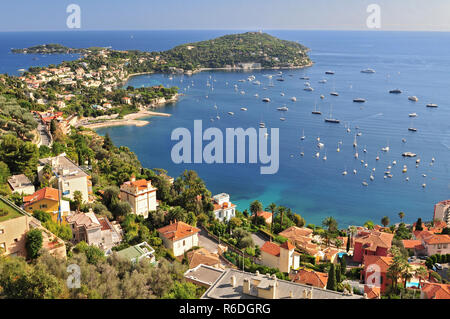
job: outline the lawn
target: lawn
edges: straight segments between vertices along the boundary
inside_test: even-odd
[[[2,222],[10,219],[15,218],[22,216],[23,216],[19,211],[7,204],[0,198],[0,222]],[[5,212],[7,212],[6,216],[2,214]]]

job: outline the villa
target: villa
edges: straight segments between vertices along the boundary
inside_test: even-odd
[[[58,187],[61,192],[63,197],[67,197],[73,200],[75,191],[81,192],[82,196],[82,201],[85,203],[89,202],[89,195],[92,194],[92,186],[91,177],[82,169],[67,157],[65,153],[63,153],[57,156],[41,159],[39,160],[37,169],[39,180],[42,181],[44,173],[44,167],[49,166],[58,183]]]
[[[434,212],[433,221],[443,221],[450,225],[450,200],[445,200],[435,204],[434,208]]]
[[[14,175],[8,178],[8,184],[12,192],[16,192],[20,194],[27,195],[33,194],[35,192],[35,188],[34,186],[28,178],[28,177],[23,174],[19,174],[21,175]]]
[[[43,239],[43,248],[45,249],[52,255],[59,258],[66,258],[66,247],[63,240],[62,240],[43,227],[42,228],[41,222],[8,200],[0,196],[0,255],[3,254],[11,256],[18,256],[27,257],[27,253],[25,245],[26,241],[26,234],[33,229],[39,229],[42,231]]]
[[[70,214],[70,205],[68,201],[60,198],[59,190],[50,187],[46,187],[37,191],[31,195],[25,196],[23,199],[24,205],[24,209],[30,213],[38,210],[46,212],[50,214],[53,221],[65,223],[67,218]]]
[[[280,245],[276,244],[277,243],[267,241],[261,248],[261,264],[272,268],[276,268],[283,272],[290,273],[291,268],[298,269],[300,262],[300,254],[295,251],[295,247],[288,239],[286,242]]]
[[[391,247],[394,235],[389,233],[382,232],[371,230],[364,230],[360,231],[354,240],[354,246],[353,261],[362,263],[364,256],[368,255],[381,256],[387,256],[388,252]]]
[[[157,188],[153,187],[150,181],[144,179],[136,180],[135,176],[132,176],[130,181],[123,183],[120,187],[120,199],[129,203],[131,207],[134,214],[143,216],[147,219],[149,211],[155,211],[157,207],[156,192]]]
[[[235,211],[236,205],[232,204],[230,201],[230,197],[227,193],[222,193],[217,195],[213,196],[214,214],[216,218],[217,219],[222,222],[224,221],[228,221],[232,218],[235,217]]]
[[[180,256],[193,247],[198,245],[198,233],[201,230],[178,220],[178,222],[170,223],[170,224],[157,230],[159,234],[163,241],[165,247],[173,251],[175,257]]]
[[[317,272],[313,270],[305,269],[299,269],[296,273],[291,276],[291,280],[294,282],[316,287],[321,288],[326,288],[327,283],[328,279],[328,275],[327,273]]]
[[[116,227],[113,226],[106,217],[100,217],[95,215],[92,210],[87,213],[78,213],[71,216],[66,220],[71,227],[73,236],[71,241],[75,244],[83,241],[90,245],[98,247],[109,254],[112,247],[118,245],[122,240],[122,238]]]
[[[361,273],[361,277],[367,285],[374,285],[380,288],[381,293],[385,292],[387,287],[393,282],[387,275],[389,267],[392,264],[393,258],[384,256],[364,255],[364,267]],[[376,276],[377,272],[379,275],[379,280]]]
[[[126,248],[117,252],[117,255],[134,263],[136,263],[145,258],[149,260],[151,263],[155,263],[155,255],[154,257],[155,250],[146,242],[142,242],[142,243]]]

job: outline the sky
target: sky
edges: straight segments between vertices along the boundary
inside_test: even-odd
[[[81,23],[80,30],[180,30],[184,29],[265,30],[283,29],[344,30],[390,30],[413,31],[450,31],[450,0],[68,0],[21,0],[7,1],[3,0],[0,11],[0,31],[55,31],[74,30],[67,27],[66,21],[69,15],[66,11],[68,5],[76,4],[81,8],[80,19]],[[371,13],[366,11],[370,4],[377,4],[380,9],[378,28],[368,27],[367,20]]]

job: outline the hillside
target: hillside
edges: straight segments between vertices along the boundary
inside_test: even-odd
[[[253,32],[246,33],[227,35],[215,39],[193,43],[184,44],[162,53],[165,58],[173,64],[186,70],[202,68],[209,68],[238,67],[240,63],[260,63],[262,68],[283,67],[298,67],[305,66],[311,63],[307,53],[310,49],[296,42],[283,40],[265,33]]]

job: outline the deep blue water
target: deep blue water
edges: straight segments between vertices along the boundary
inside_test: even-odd
[[[159,109],[172,114],[170,118],[150,118],[151,124],[143,127],[122,126],[100,129],[99,134],[109,133],[116,144],[129,146],[136,153],[144,166],[152,168],[161,167],[167,169],[172,176],[177,176],[185,169],[196,169],[213,193],[227,192],[243,211],[253,199],[260,199],[265,206],[272,202],[290,207],[305,218],[308,223],[319,223],[325,216],[334,216],[342,226],[348,224],[360,224],[369,219],[377,222],[386,214],[395,222],[399,211],[405,211],[407,222],[418,218],[431,219],[434,203],[450,197],[449,169],[450,141],[450,62],[448,55],[450,48],[450,33],[305,31],[274,31],[269,33],[284,39],[299,41],[309,47],[315,65],[307,69],[283,71],[284,82],[273,81],[273,87],[269,86],[268,74],[276,75],[279,71],[227,72],[202,72],[191,77],[177,76],[171,80],[165,75],[140,76],[131,79],[128,84],[138,87],[159,84],[179,86],[183,95],[178,103]],[[171,131],[178,127],[193,128],[193,120],[203,120],[204,128],[211,126],[221,128],[224,132],[227,127],[257,127],[262,119],[268,128],[280,127],[280,169],[276,175],[259,175],[260,164],[174,164],[169,156],[174,142],[170,140]],[[125,32],[0,33],[0,72],[10,72],[43,60],[32,60],[25,56],[12,56],[6,52],[11,47],[21,47],[43,43],[54,42],[74,47],[99,46],[111,46],[116,49],[163,50],[178,44],[208,39],[230,32],[224,31],[129,31]],[[400,155],[406,151],[417,153],[421,160],[419,167],[415,168],[415,159],[405,159]],[[323,119],[329,112],[333,104],[333,116],[341,120],[341,124],[326,124]],[[355,125],[359,127],[358,147],[359,159],[354,158],[353,140],[356,132]],[[252,74],[261,82],[260,86],[238,81]],[[383,179],[385,169],[394,159],[398,163],[391,168],[392,178]],[[314,158],[318,135],[325,146],[320,152],[320,158]],[[313,92],[304,91],[304,75],[309,76]],[[316,116],[311,114],[315,101],[324,115]],[[359,71],[369,67],[375,69],[376,74],[364,74]],[[364,104],[353,103],[352,99],[358,97],[368,99]],[[221,120],[209,121],[217,115],[213,104],[217,104]],[[290,110],[283,114],[275,109],[285,104]],[[387,94],[394,87],[404,91],[399,95]],[[409,95],[416,95],[420,100],[415,103],[407,100]],[[436,110],[424,106],[431,102],[440,105]],[[339,98],[328,95],[334,89],[340,93]],[[370,171],[375,167],[374,181],[369,180]],[[412,122],[408,115],[413,112],[419,114]],[[262,97],[271,97],[271,103],[262,103]],[[387,144],[391,150],[387,153],[379,151]],[[336,75],[324,75],[325,70],[334,70]],[[411,125],[417,128],[417,133],[406,130]],[[214,90],[205,85],[208,80],[213,82]],[[335,151],[339,141],[343,141],[340,152]],[[307,138],[303,141],[299,140],[303,130]],[[409,172],[402,174],[402,168],[406,164]],[[327,84],[318,84],[320,79],[328,79]],[[368,165],[367,169],[359,162],[362,158]],[[57,56],[45,57],[54,63]],[[297,96],[297,103],[290,100],[291,96]],[[247,113],[239,110],[244,106],[248,108]],[[347,133],[345,125],[350,125],[351,132]],[[341,174],[345,168],[348,172],[347,177]],[[319,98],[320,94],[326,95],[324,101]],[[431,157],[437,159],[431,167]],[[365,179],[370,186],[361,185]],[[228,115],[227,111],[233,111],[235,116]],[[356,176],[351,172],[357,168]],[[324,162],[325,151],[328,159]]]

